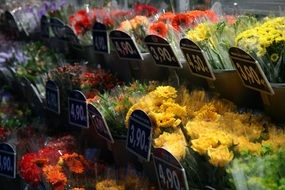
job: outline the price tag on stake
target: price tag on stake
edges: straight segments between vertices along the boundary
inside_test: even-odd
[[[109,129],[109,128],[104,118],[98,109],[91,104],[88,104],[88,110],[91,123],[91,125],[94,125],[98,134],[99,135],[108,141],[108,142],[113,143],[114,143],[114,141]]]
[[[147,114],[141,110],[136,110],[134,111],[133,111],[130,117],[129,122],[127,138],[127,142],[126,146],[127,150],[128,150],[142,159],[149,161],[150,157],[150,153],[152,140],[152,130],[153,130],[151,121]]]
[[[245,86],[254,90],[265,93],[271,95],[275,94],[264,73],[261,68],[258,62],[252,57],[244,51],[241,49],[235,47],[231,47],[229,50],[229,54],[232,61],[232,62],[236,68],[241,79],[244,85]]]
[[[189,189],[187,180],[185,170],[176,158],[170,153],[166,150],[162,148],[156,148],[154,151],[153,156],[156,173],[157,179],[159,183],[159,186],[161,190],[187,190]]]
[[[59,88],[55,82],[49,80],[46,84],[46,108],[51,111],[57,114],[60,114],[60,97]]]
[[[110,32],[110,39],[112,42],[115,48],[118,55],[121,59],[138,60],[143,60],[143,58],[141,55],[136,43],[133,38],[132,38],[126,33],[118,30],[114,30]]]
[[[64,23],[60,20],[57,18],[50,18],[50,26],[54,34],[57,38],[63,38],[64,36]]]
[[[73,90],[70,94],[68,98],[68,107],[69,123],[75,126],[87,128],[89,127],[89,121],[88,110],[87,106],[86,99],[83,93],[77,90]]]
[[[93,29],[92,33],[93,37],[93,41],[94,51],[98,53],[110,53],[109,40],[109,38],[106,26],[104,24],[97,22],[93,25]]]
[[[77,45],[79,44],[79,40],[72,29],[68,26],[64,26],[64,39],[68,41],[70,44]]]
[[[40,22],[41,26],[40,25],[41,29],[41,33],[42,37],[47,38],[49,37],[49,26],[48,19],[44,14],[41,18]]]
[[[16,152],[13,146],[7,143],[0,143],[0,176],[4,176],[6,177],[15,179],[16,177]]]
[[[211,80],[215,80],[215,76],[214,75],[211,67],[204,55],[203,51],[202,50],[197,44],[192,41],[188,39],[184,38],[185,39],[181,39],[180,43],[180,47],[189,66],[191,73],[196,76]]]
[[[175,54],[172,48],[168,42],[164,39],[158,36],[154,35],[149,35],[145,37],[145,42],[148,48],[150,53],[158,66],[168,67],[173,68],[182,68],[182,66]]]

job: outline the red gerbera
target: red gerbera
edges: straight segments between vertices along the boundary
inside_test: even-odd
[[[189,26],[193,25],[194,19],[194,17],[188,14],[184,13],[180,13],[178,14],[173,18],[172,23],[173,28],[177,30],[177,31],[181,31],[181,29],[191,27]]]
[[[175,16],[176,15],[172,12],[168,12],[161,14],[159,17],[158,21],[161,21],[167,23],[168,22],[172,22],[172,21]]]
[[[137,15],[141,15],[149,17],[154,15],[158,13],[158,10],[154,7],[150,5],[144,4],[139,4],[139,3],[135,5],[134,10],[136,14]]]
[[[151,31],[148,31],[152,34],[158,35],[165,38],[166,37],[167,37],[168,32],[168,28],[166,24],[160,21],[161,22],[152,23],[149,30]]]

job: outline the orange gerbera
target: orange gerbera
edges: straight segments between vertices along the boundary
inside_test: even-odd
[[[187,28],[191,26],[192,24],[193,26],[194,18],[194,17],[186,13],[180,13],[178,14],[173,18],[172,23],[173,29],[174,27],[177,31],[181,31],[182,28]]]
[[[158,21],[161,21],[167,23],[168,22],[172,22],[172,21],[175,16],[176,15],[172,12],[168,12],[161,14],[159,17]]]
[[[149,32],[152,34],[158,35],[162,37],[167,37],[168,32],[168,28],[166,24],[160,21],[161,22],[152,23],[150,26]]]
[[[43,167],[43,172],[44,176],[48,182],[54,186],[65,186],[67,182],[67,179],[63,172],[61,167],[57,165],[56,166],[48,165]]]
[[[86,161],[82,155],[78,155],[77,153],[72,153],[74,154],[65,154],[61,157],[63,160],[65,164],[71,172],[78,174],[80,174],[84,172],[84,165],[86,162]]]

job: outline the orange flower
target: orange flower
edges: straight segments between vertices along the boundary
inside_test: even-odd
[[[74,188],[71,190],[85,190],[85,188]]]
[[[67,179],[63,172],[61,167],[56,165],[57,166],[48,165],[43,168],[43,172],[44,176],[48,182],[52,184],[54,186],[65,186],[67,182]]]
[[[71,172],[78,174],[80,174],[84,172],[84,167],[80,160],[72,159],[65,161],[66,164]]]
[[[77,153],[72,153],[74,154],[65,154],[61,157],[68,168],[71,172],[78,174],[80,174],[84,172],[84,164],[87,162],[82,155],[78,155]]]
[[[168,32],[168,28],[166,24],[160,21],[161,22],[152,23],[150,26],[149,32],[152,34],[158,35],[162,37],[167,37]]]
[[[177,31],[181,31],[181,29],[191,27],[189,26],[193,25],[194,19],[194,17],[186,13],[180,13],[178,14],[174,17],[172,21],[172,25]]]
[[[172,21],[175,16],[176,15],[172,12],[168,12],[161,14],[159,17],[158,21],[161,21],[167,23],[168,22],[172,22]]]

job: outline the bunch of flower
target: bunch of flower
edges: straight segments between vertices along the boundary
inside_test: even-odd
[[[154,123],[155,128],[154,126],[155,138],[164,131],[168,130],[172,130],[179,129],[179,126],[182,122],[187,116],[186,107],[180,106],[176,100],[177,96],[177,92],[175,88],[170,86],[157,86],[156,89],[150,92],[146,95],[140,98],[138,102],[131,106],[126,116],[126,125],[128,128],[128,122],[131,115],[133,111],[139,109],[144,111],[152,119]]]
[[[102,69],[96,69],[95,71],[91,72],[85,72],[81,74],[80,79],[80,83],[81,83],[80,87],[82,90],[87,92],[86,95],[87,98],[91,98],[92,97],[99,92],[104,93],[102,92],[110,90],[116,86],[121,83],[118,79],[109,72],[106,71]]]
[[[99,109],[106,121],[113,136],[126,136],[127,132],[124,121],[126,114],[131,106],[138,101],[138,99],[150,91],[155,87],[155,83],[144,84],[136,81],[128,85],[124,85],[115,87],[112,91],[103,93],[96,96],[92,99],[88,100],[98,109]]]
[[[186,33],[186,38],[190,39],[197,43],[201,47],[205,54],[211,66],[215,69],[232,69],[234,68],[229,57],[228,50],[230,47],[234,46],[234,38],[237,34],[239,32],[247,29],[256,23],[256,19],[254,17],[243,16],[239,17],[232,23],[232,19],[230,23],[226,20],[227,21],[221,21],[217,23],[210,20],[206,21],[198,22],[196,26],[189,29]]]
[[[91,13],[88,9],[81,9],[74,14],[69,17],[69,24],[74,30],[77,35],[84,35],[84,33],[92,28],[93,24],[96,20],[96,15]]]
[[[285,36],[284,30],[285,24],[285,17],[279,17],[275,18],[267,18],[262,22],[253,28],[244,31],[237,35],[235,42],[237,46],[243,49],[253,55],[259,62],[265,74],[270,82],[284,82],[285,80],[284,73],[285,69],[284,64]]]
[[[275,126],[263,115],[254,114],[250,112],[238,113],[234,106],[230,103],[214,99],[206,103],[199,110],[194,113],[194,118],[188,122],[185,128],[190,138],[190,145],[193,150],[201,155],[207,155],[211,164],[217,167],[223,167],[229,164],[234,158],[234,156],[238,156],[244,152],[248,152],[254,155],[263,155],[265,150],[269,148],[272,151],[276,151],[285,146],[285,134],[284,130],[279,129]]]
[[[22,156],[19,165],[19,169],[21,177],[29,184],[35,186],[39,185],[42,180],[42,176],[56,189],[63,189],[67,182],[67,178],[65,172],[64,174],[63,166],[67,166],[68,171],[79,174],[84,172],[87,165],[84,163],[88,162],[82,156],[75,153],[69,154],[70,149],[74,150],[76,142],[73,136],[64,136],[53,140],[52,140],[44,147],[33,153],[28,153]]]
[[[117,29],[125,32],[129,34],[134,37],[141,52],[145,52],[146,50],[146,48],[144,44],[144,39],[146,36],[146,31],[148,27],[149,23],[149,21],[148,17],[139,15],[138,15],[134,17],[134,18],[126,20],[120,23],[119,27]]]

